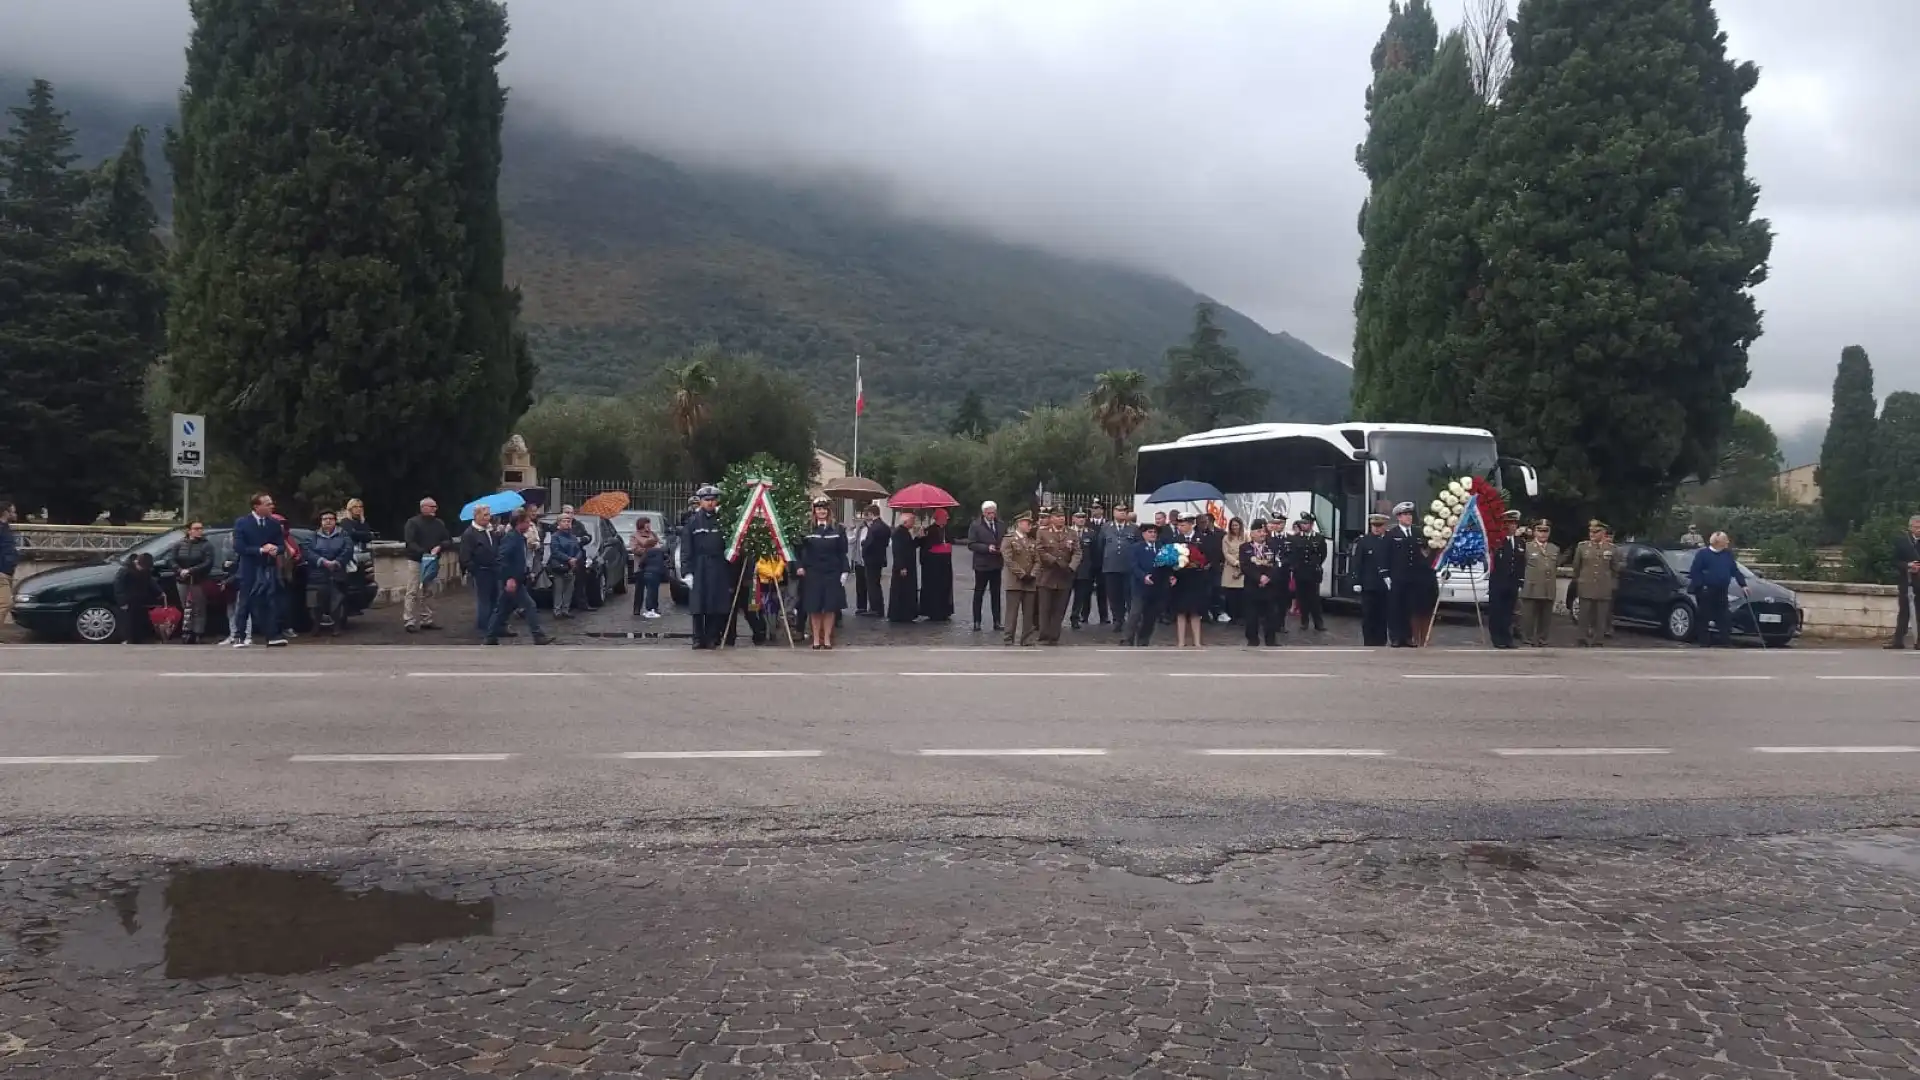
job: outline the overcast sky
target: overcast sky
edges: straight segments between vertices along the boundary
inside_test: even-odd
[[[555,106],[584,128],[694,159],[776,169],[862,169],[890,178],[921,210],[1064,251],[1112,256],[1168,273],[1344,360],[1350,353],[1357,211],[1365,189],[1352,154],[1361,137],[1368,54],[1386,16],[1383,0],[517,0],[507,77],[521,100]],[[1880,389],[1920,389],[1920,307],[1910,300],[1920,261],[1920,83],[1907,70],[1920,19],[1917,0],[1724,0],[1719,6],[1736,55],[1762,65],[1761,86],[1751,98],[1751,165],[1777,233],[1771,280],[1760,292],[1767,332],[1753,352],[1753,382],[1742,399],[1785,430],[1825,415],[1833,367],[1844,344],[1863,343],[1875,358]],[[0,0],[0,67],[109,84],[135,96],[170,95],[178,88],[188,21],[186,0]],[[1438,0],[1445,20],[1463,1]]]

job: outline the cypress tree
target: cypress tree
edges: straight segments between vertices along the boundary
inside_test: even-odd
[[[1356,151],[1356,161],[1369,180],[1369,194],[1360,211],[1358,227],[1362,237],[1361,280],[1356,296],[1354,406],[1355,414],[1371,419],[1387,410],[1393,380],[1386,355],[1397,338],[1387,313],[1386,280],[1405,249],[1407,223],[1401,178],[1423,142],[1426,118],[1414,92],[1433,62],[1438,36],[1437,24],[1426,0],[1409,0],[1406,6],[1391,0],[1387,24],[1371,55],[1373,79],[1366,93],[1367,138]]]
[[[1920,393],[1898,391],[1887,395],[1876,429],[1874,448],[1875,471],[1873,513],[1903,517],[1920,512]]]
[[[1400,169],[1380,183],[1368,209],[1362,290],[1356,326],[1356,372],[1364,365],[1367,377],[1356,379],[1356,411],[1369,420],[1459,423],[1471,420],[1467,404],[1470,389],[1458,377],[1454,354],[1464,347],[1458,336],[1480,260],[1475,242],[1473,213],[1480,190],[1473,166],[1491,111],[1475,85],[1465,41],[1457,32],[1445,37],[1427,70],[1397,100],[1405,117],[1417,119],[1418,140]]]
[[[1680,480],[1708,471],[1734,416],[1733,393],[1748,381],[1747,350],[1762,328],[1751,288],[1763,281],[1772,238],[1767,222],[1753,218],[1758,189],[1747,175],[1744,96],[1757,84],[1757,68],[1731,60],[1709,0],[1523,0],[1513,26],[1513,68],[1486,144],[1486,196],[1478,245],[1487,258],[1474,307],[1474,347],[1461,349],[1462,373],[1472,386],[1471,408],[1509,450],[1542,468],[1544,512],[1566,521],[1594,513],[1630,528],[1667,501]]]
[[[176,176],[174,265],[170,341],[180,396],[208,413],[212,439],[282,497],[313,504],[358,490],[374,513],[397,522],[422,495],[460,500],[479,484],[531,392],[532,369],[516,326],[517,296],[504,286],[497,181],[504,95],[495,72],[506,33],[504,11],[492,0],[198,0],[178,133],[168,149]]]
[[[156,471],[150,431],[143,414],[142,383],[157,353],[160,312],[154,239],[140,131],[130,137],[126,151],[96,175],[74,169],[73,132],[54,102],[53,87],[43,80],[32,84],[26,105],[13,108],[10,137],[0,141],[0,428],[0,485],[27,508],[45,507],[56,521],[90,522],[103,510],[119,515],[144,509]]]
[[[1830,419],[1815,477],[1820,489],[1823,515],[1832,526],[1844,532],[1863,522],[1872,510],[1874,499],[1875,446],[1877,421],[1873,371],[1868,353],[1859,345],[1843,348],[1833,385]]]

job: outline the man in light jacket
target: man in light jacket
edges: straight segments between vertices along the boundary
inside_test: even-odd
[[[1002,548],[1006,530],[997,517],[997,504],[987,500],[981,507],[981,513],[968,528],[967,544],[972,553],[974,584],[972,611],[972,630],[977,633],[982,631],[983,600],[991,598],[992,625],[995,632],[1003,629],[1001,587],[1004,564]]]

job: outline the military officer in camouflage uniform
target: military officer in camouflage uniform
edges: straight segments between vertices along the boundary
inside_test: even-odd
[[[1576,547],[1572,564],[1574,586],[1579,602],[1579,623],[1582,635],[1577,644],[1582,647],[1600,646],[1611,634],[1613,602],[1621,568],[1619,552],[1612,541],[1610,528],[1598,519],[1589,524],[1589,539]]]
[[[1533,525],[1531,538],[1525,544],[1525,568],[1521,596],[1523,637],[1531,647],[1545,647],[1549,643],[1553,609],[1558,595],[1558,580],[1559,548],[1550,541],[1550,523],[1542,518]]]

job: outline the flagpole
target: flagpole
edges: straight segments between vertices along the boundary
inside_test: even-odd
[[[856,403],[853,427],[852,473],[856,476],[861,475],[859,467],[859,426],[861,410],[859,400],[863,388],[861,380],[861,357],[856,353]]]

